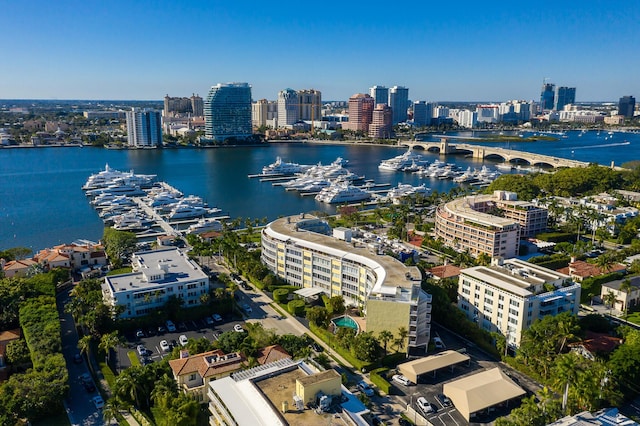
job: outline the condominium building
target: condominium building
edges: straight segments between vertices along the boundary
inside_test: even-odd
[[[167,94],[164,99],[164,116],[182,116],[186,115],[197,116],[203,116],[203,109],[204,103],[202,97],[192,94],[192,97],[169,97]]]
[[[388,87],[376,85],[370,88],[370,95],[374,100],[375,105],[380,104],[387,103],[388,105],[389,99],[388,101],[389,95],[389,91]]]
[[[537,319],[550,315],[557,315],[563,312],[578,313],[580,302],[581,287],[567,275],[517,259],[502,260],[496,259],[491,266],[479,266],[461,270],[458,286],[458,306],[470,320],[476,322],[478,326],[490,332],[498,332],[505,336],[509,346],[517,348],[520,344],[523,331],[529,328]]]
[[[416,101],[413,105],[413,120],[414,126],[419,127],[427,126],[431,124],[431,117],[428,110],[426,101]]]
[[[355,94],[349,98],[348,105],[349,117],[349,121],[343,124],[343,129],[354,131],[368,133],[372,119],[374,107],[374,98],[367,94],[363,94]]]
[[[205,138],[212,141],[221,142],[229,138],[242,139],[246,139],[252,135],[251,116],[251,86],[247,83],[220,83],[211,87],[204,105],[205,127]]]
[[[467,250],[474,256],[485,253],[492,257],[512,258],[518,254],[519,238],[533,236],[545,230],[547,225],[547,210],[525,201],[518,201],[515,193],[504,191],[495,191],[490,195],[482,195],[470,196],[456,199],[437,208],[435,220],[435,236],[440,239],[447,245],[461,251]]]
[[[289,88],[278,92],[278,126],[291,128],[293,124],[300,120],[299,116],[300,112],[298,93],[294,90]]]
[[[575,104],[576,87],[569,87],[559,86],[556,92],[554,109],[557,111],[562,111],[566,105],[571,105]]]
[[[635,98],[632,96],[624,96],[619,99],[618,110],[618,115],[622,115],[626,118],[633,118],[635,113]]]
[[[252,126],[257,127],[266,126],[277,127],[277,119],[278,109],[277,102],[271,101],[266,100],[268,99],[260,99],[252,104]]]
[[[555,84],[543,83],[541,91],[540,102],[540,106],[543,111],[548,111],[553,109],[555,104]]]
[[[351,238],[350,230],[338,229],[332,230],[326,222],[314,217],[301,215],[277,219],[262,230],[262,260],[269,269],[292,285],[324,293],[328,296],[342,296],[347,304],[360,307],[366,315],[366,331],[376,334],[386,329],[398,336],[398,328],[403,327],[409,332],[407,346],[410,351],[425,351],[430,335],[431,296],[421,289],[421,274],[418,268],[406,266],[395,258],[379,254],[371,245]]]
[[[158,111],[145,109],[141,110],[137,108],[132,108],[132,110],[126,112],[128,147],[156,147],[162,145],[162,132],[161,113]]]
[[[393,125],[403,122],[407,121],[407,112],[409,105],[409,99],[408,97],[409,89],[401,86],[393,86],[389,91],[389,95],[388,104],[391,108],[393,113]]]
[[[380,139],[388,139],[394,136],[392,121],[392,112],[390,107],[386,104],[377,104],[372,114],[372,121],[369,127],[369,137]]]
[[[190,260],[187,255],[176,248],[164,249],[134,253],[131,261],[132,269],[131,273],[106,276],[102,285],[102,292],[105,304],[123,310],[118,318],[130,318],[145,315],[162,308],[172,296],[183,299],[185,307],[192,307],[200,305],[202,296],[209,293],[210,287],[209,278],[194,261]]]
[[[316,121],[321,121],[322,117],[322,98],[320,90],[310,89],[306,89],[304,90],[298,90],[299,116],[299,120]]]

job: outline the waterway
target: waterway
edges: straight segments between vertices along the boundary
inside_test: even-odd
[[[81,187],[90,175],[104,169],[105,164],[119,170],[133,170],[137,173],[153,174],[185,193],[200,196],[232,217],[275,219],[279,216],[315,211],[334,212],[336,207],[317,202],[311,197],[303,197],[266,182],[248,178],[249,174],[259,173],[263,166],[273,162],[278,155],[284,160],[307,164],[328,164],[340,156],[349,160],[349,167],[353,172],[380,183],[395,185],[400,182],[416,185],[423,183],[434,190],[447,191],[456,184],[450,181],[424,179],[409,173],[380,171],[377,167],[380,161],[402,153],[404,148],[385,146],[350,145],[335,145],[308,143],[280,143],[262,147],[249,147],[205,149],[111,150],[84,147],[23,149],[0,149],[0,250],[21,245],[36,250],[80,239],[99,240],[103,231],[103,224],[88,202]],[[619,166],[622,162],[640,158],[640,135],[629,133],[602,134],[571,132],[554,142],[535,142],[487,143],[483,144],[564,157],[607,165],[613,160]],[[462,167],[480,167],[483,163],[456,155],[445,159]],[[438,154],[425,153],[430,161],[439,158]],[[497,163],[486,161],[489,166]]]

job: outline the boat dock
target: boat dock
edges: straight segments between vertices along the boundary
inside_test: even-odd
[[[160,227],[166,235],[177,236],[179,233],[156,212],[139,197],[132,197],[133,201],[137,204],[139,208],[145,212],[153,221],[155,225]],[[162,235],[161,233],[157,235]]]

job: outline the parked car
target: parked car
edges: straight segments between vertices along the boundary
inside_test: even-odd
[[[243,332],[245,331],[241,325],[240,324],[236,324],[235,326],[234,324],[234,331],[239,332]]]
[[[310,348],[316,352],[321,352],[323,351],[323,347],[316,342],[314,340],[309,346]]]
[[[166,323],[166,327],[169,332],[174,332],[176,331],[176,327],[174,323],[170,320],[167,320]]]
[[[139,329],[136,332],[136,337],[139,338],[144,338],[145,336],[145,332],[144,334],[143,330]]]
[[[164,334],[166,331],[165,327],[161,325],[157,327],[157,331],[158,335]]]
[[[221,322],[223,320],[221,316],[222,315],[220,315],[216,313],[215,312],[212,316],[212,319],[216,322]]]
[[[357,385],[357,389],[363,393],[367,396],[370,397],[374,395],[374,391],[369,384],[363,381],[360,381]]]
[[[182,335],[179,337],[179,341],[182,346],[186,346],[188,343],[188,339],[186,335]]]
[[[96,390],[95,385],[92,378],[91,377],[88,373],[85,373],[80,376],[80,380],[83,386],[87,392],[93,392]]]
[[[414,383],[404,376],[399,374],[397,374],[392,376],[392,381],[393,381],[404,386],[410,386],[414,384]]]
[[[147,354],[147,350],[145,346],[143,345],[138,345],[137,347],[137,351],[140,356],[145,356]]]
[[[103,408],[105,404],[103,398],[99,395],[97,395],[92,398],[92,401],[97,409],[101,409]]]
[[[412,426],[412,423],[407,420],[406,419],[401,417],[400,419],[399,417],[398,424],[400,426]]]
[[[441,338],[436,336],[432,340],[436,349],[444,349],[446,348]]]
[[[445,395],[441,393],[440,393],[436,395],[436,397],[441,404],[445,407],[450,407],[452,404],[451,400]]]
[[[423,397],[419,397],[417,400],[417,405],[420,410],[425,414],[429,414],[434,412],[434,410],[431,404]]]
[[[73,359],[74,363],[79,364],[81,364],[83,361],[82,355],[79,353],[75,353]]]
[[[214,324],[214,320],[211,317],[207,316],[206,318],[205,316],[205,321],[207,325],[212,325]]]
[[[249,314],[250,313],[252,313],[252,309],[248,304],[244,303],[241,307],[243,311],[244,311]]]
[[[169,352],[171,349],[169,343],[168,344],[167,340],[163,340],[161,341],[160,342],[160,348],[165,352]]]

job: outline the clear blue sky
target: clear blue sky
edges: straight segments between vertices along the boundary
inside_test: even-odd
[[[615,100],[624,95],[640,96],[640,5],[637,0],[530,1],[410,1],[406,2],[358,1],[328,2],[317,1],[121,0],[0,0],[0,18],[3,40],[0,50],[0,98],[75,99],[160,99],[165,95],[188,96],[195,92],[204,97],[210,86],[220,82],[249,82],[252,86],[253,98],[275,99],[279,90],[289,87],[296,89],[315,88],[322,91],[324,100],[345,100],[354,93],[367,92],[370,85],[405,85],[414,101],[538,99],[543,76],[558,85],[577,87],[576,101]]]

